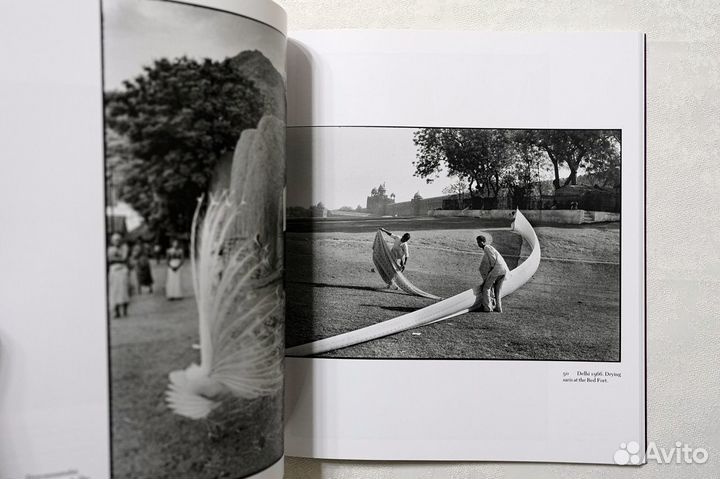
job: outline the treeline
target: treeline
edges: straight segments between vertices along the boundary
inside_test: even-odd
[[[413,140],[417,148],[414,175],[423,178],[429,183],[443,174],[458,178],[456,190],[466,190],[472,198],[480,196],[496,199],[502,188],[507,188],[511,196],[517,198],[525,196],[549,174],[555,189],[568,185],[576,185],[579,174],[594,178],[599,187],[612,187],[620,185],[621,130],[528,130],[425,128],[415,131]],[[560,177],[563,171],[570,172],[564,177]]]

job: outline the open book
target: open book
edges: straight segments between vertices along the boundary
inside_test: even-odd
[[[4,156],[33,148],[35,161],[3,166],[3,232],[0,344],[0,478],[283,477],[283,455],[339,459],[569,462],[637,465],[645,462],[644,35],[632,33],[504,33],[389,31],[329,31],[286,33],[285,12],[269,0],[106,0],[77,7],[74,31],[47,43],[60,70],[57,77],[24,78],[12,116],[24,125],[21,106],[33,105],[40,125],[49,117],[56,128],[45,142],[9,124]],[[43,171],[37,204],[30,200],[6,215],[8,205],[39,166]],[[40,281],[33,297],[25,285]]]

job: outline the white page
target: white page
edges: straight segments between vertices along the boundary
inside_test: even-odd
[[[103,144],[103,92],[101,2],[68,2],[42,1],[4,4],[0,16],[0,47],[4,64],[0,87],[0,223],[0,445],[0,478],[24,477],[107,478],[111,475],[111,447],[106,292],[105,211]],[[209,0],[190,2],[215,9],[259,20],[284,36],[286,25],[285,12],[268,0]],[[259,477],[283,477],[282,458],[262,473]],[[160,8],[170,2],[146,2]],[[284,53],[278,61],[284,71]]]
[[[349,181],[336,157],[349,152],[346,130],[332,127],[365,127],[367,131],[386,131],[375,127],[444,127],[535,129],[622,129],[622,211],[619,349],[619,361],[584,362],[529,360],[422,360],[286,358],[286,455],[339,459],[526,461],[612,463],[620,446],[635,442],[645,451],[644,160],[644,42],[641,34],[513,34],[388,31],[328,31],[294,33],[288,49],[288,103],[289,147],[303,145],[302,165],[293,165],[293,151],[288,150],[289,196],[306,195],[313,203],[326,200],[322,192],[343,190],[326,187],[330,181]],[[562,383],[564,372],[576,377],[578,371],[621,374],[604,384]],[[292,135],[305,135],[304,143],[293,143]],[[296,320],[288,309],[288,326]],[[369,169],[383,168],[368,160]],[[379,140],[378,155],[384,151]]]

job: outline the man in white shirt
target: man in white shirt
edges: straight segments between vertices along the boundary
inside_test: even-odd
[[[482,310],[487,312],[491,311],[502,312],[501,292],[502,286],[509,269],[503,257],[494,247],[487,245],[485,236],[479,235],[476,239],[478,246],[483,250],[484,254],[480,264],[479,270],[483,280],[481,287]],[[493,309],[491,303],[491,288],[493,289],[495,298],[495,305]]]
[[[401,272],[404,271],[406,265],[409,258],[409,253],[408,242],[410,238],[410,233],[405,233],[400,237],[383,228],[379,228],[382,231],[394,239],[394,243],[390,251],[392,259],[398,266]]]

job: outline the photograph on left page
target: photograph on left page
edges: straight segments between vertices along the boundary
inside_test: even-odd
[[[110,367],[112,476],[118,478],[149,477],[246,477],[270,468],[282,458],[284,295],[282,283],[285,120],[285,35],[274,27],[250,17],[189,3],[139,0],[104,0],[102,4],[108,318]]]

